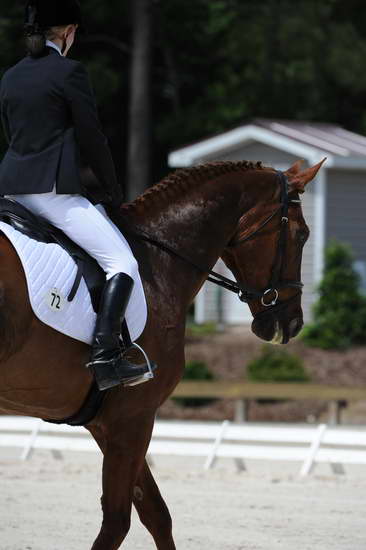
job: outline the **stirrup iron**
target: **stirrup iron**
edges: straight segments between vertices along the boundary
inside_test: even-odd
[[[152,372],[156,369],[156,365],[152,364],[148,356],[142,347],[133,342],[129,349],[133,347],[139,350],[142,354],[144,356],[145,362],[148,368],[148,372],[146,372],[142,375],[138,376],[135,378],[131,378],[122,384],[127,387],[132,387],[148,381],[154,378],[154,373]],[[122,352],[122,359],[123,355],[129,350],[125,350],[125,352]]]

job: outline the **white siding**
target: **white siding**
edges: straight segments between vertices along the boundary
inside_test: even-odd
[[[356,260],[366,262],[366,217],[365,213],[366,203],[366,175],[364,172],[340,170],[329,170],[327,201],[326,230],[326,237],[327,241],[334,239],[350,244],[353,250]]]
[[[305,192],[301,197],[303,214],[306,222],[310,230],[310,236],[304,247],[302,262],[302,270],[301,275],[304,286],[302,300],[302,305],[305,323],[309,321],[311,317],[311,306],[316,297],[314,279],[314,243],[316,238],[314,208],[314,187],[316,184],[316,180],[308,185]]]

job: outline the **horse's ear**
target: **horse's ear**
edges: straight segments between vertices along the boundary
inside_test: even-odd
[[[302,163],[303,165],[304,159],[300,159],[294,163],[289,169],[284,172],[285,175],[289,178],[296,175],[300,172],[301,167]]]
[[[305,187],[308,183],[314,179],[320,168],[325,161],[326,157],[317,164],[302,171],[295,174],[286,172],[284,173],[288,176],[289,186],[289,191],[295,191],[299,193],[304,193]],[[296,163],[288,170],[292,170],[297,163]]]

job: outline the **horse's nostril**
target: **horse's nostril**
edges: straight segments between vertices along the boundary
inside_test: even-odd
[[[289,333],[291,338],[297,335],[301,329],[303,325],[303,322],[301,318],[296,318],[292,320],[289,325]]]

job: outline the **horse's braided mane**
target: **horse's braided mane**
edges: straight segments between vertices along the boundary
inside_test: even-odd
[[[165,177],[161,182],[154,185],[146,191],[133,202],[122,206],[126,210],[134,210],[142,207],[145,208],[152,202],[158,199],[162,202],[170,201],[183,191],[185,191],[191,186],[201,181],[206,181],[229,172],[237,171],[258,170],[264,169],[261,162],[253,162],[242,160],[244,161],[218,161],[177,170]]]

